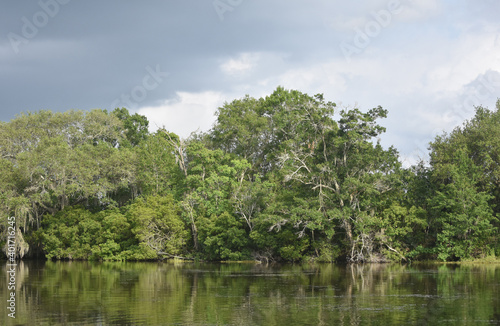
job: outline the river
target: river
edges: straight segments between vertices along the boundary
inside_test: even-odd
[[[14,272],[9,273],[9,267],[2,261],[0,289],[1,302],[0,319],[3,325],[244,325],[286,326],[309,325],[487,325],[500,323],[500,265],[380,264],[352,265],[319,264],[273,265],[247,263],[123,262],[43,262],[18,262]],[[9,309],[11,292],[15,292],[14,314]]]

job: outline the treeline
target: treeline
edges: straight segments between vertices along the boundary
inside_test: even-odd
[[[16,221],[16,254],[20,257],[44,257],[56,259],[135,260],[176,257],[209,260],[299,261],[303,260],[365,262],[435,259],[450,261],[498,256],[500,252],[498,229],[500,204],[500,100],[494,112],[478,106],[474,118],[447,134],[439,135],[430,145],[430,163],[402,168],[396,148],[383,149],[377,139],[386,130],[378,123],[388,112],[380,107],[362,113],[359,109],[339,110],[320,95],[311,96],[279,87],[268,97],[257,99],[248,96],[225,104],[217,110],[217,119],[212,129],[183,139],[164,129],[149,134],[147,118],[122,108],[109,112],[105,110],[25,113],[10,121],[0,123],[0,228],[3,249],[7,251],[8,217],[14,216]]]

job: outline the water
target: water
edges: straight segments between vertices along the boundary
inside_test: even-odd
[[[19,262],[16,271],[16,319],[8,318],[7,301],[9,297],[7,267],[4,261],[0,266],[0,301],[0,322],[4,325],[260,325],[438,325],[488,325],[500,323],[500,265],[331,265],[292,265],[270,266],[255,264],[162,263],[125,263],[53,262]]]

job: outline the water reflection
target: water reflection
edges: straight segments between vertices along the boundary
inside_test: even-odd
[[[0,320],[5,325],[288,325],[413,325],[442,324],[465,325],[494,324],[500,320],[500,265],[376,265],[282,265],[182,263],[132,263],[50,262],[19,262],[16,272],[16,320],[9,319],[7,305],[0,310]],[[8,299],[8,277],[4,263],[0,271],[5,281],[0,283],[1,300],[6,303]]]

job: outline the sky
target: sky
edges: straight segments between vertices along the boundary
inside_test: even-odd
[[[23,1],[3,0],[0,16],[0,121],[9,121],[23,112],[45,110],[61,112],[73,109],[90,110],[96,108],[111,110],[117,107],[125,107],[149,118],[151,132],[162,126],[186,138],[194,131],[208,131],[215,121],[215,111],[225,103],[248,95],[257,98],[269,95],[279,86],[313,95],[323,93],[326,100],[337,103],[338,109],[358,108],[364,112],[379,105],[388,110],[388,117],[380,122],[388,131],[380,137],[383,147],[395,146],[400,151],[400,159],[406,167],[428,157],[428,144],[435,136],[452,130],[474,116],[474,107],[479,105],[493,109],[500,93],[500,0],[361,0],[350,2],[334,0],[161,0],[137,1],[55,0]]]

